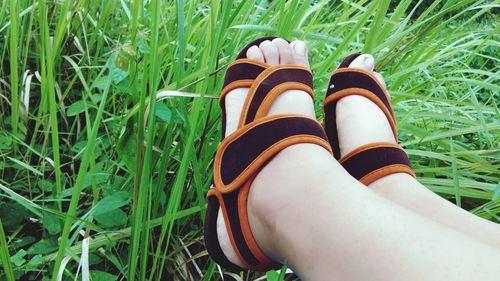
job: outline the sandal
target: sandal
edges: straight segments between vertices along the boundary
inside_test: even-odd
[[[352,61],[362,54],[356,53],[346,57],[332,75],[327,89],[324,104],[323,104],[325,116],[325,129],[331,144],[334,156],[339,162],[351,175],[364,184],[367,185],[385,176],[396,173],[406,173],[415,176],[407,154],[400,145],[387,142],[380,142],[372,143],[361,146],[340,158],[340,152],[336,120],[336,105],[337,101],[344,97],[351,95],[359,95],[367,98],[377,105],[384,113],[390,124],[395,139],[398,140],[397,131],[394,112],[389,101],[389,97],[387,93],[372,73],[363,69],[348,67]]]
[[[312,75],[308,68],[296,65],[285,65],[271,66],[265,63],[246,58],[246,52],[252,45],[257,45],[266,40],[271,40],[275,37],[265,37],[252,42],[242,50],[235,61],[229,65],[225,76],[224,87],[220,96],[220,103],[222,110],[222,141],[218,148],[214,163],[214,187],[209,190],[207,196],[208,204],[204,229],[205,245],[210,256],[220,265],[232,271],[240,271],[245,270],[230,262],[224,254],[219,243],[217,235],[217,219],[219,208],[221,208],[230,241],[235,252],[246,268],[256,271],[264,271],[279,268],[279,264],[267,257],[257,244],[252,234],[248,219],[246,200],[253,180],[266,163],[282,150],[291,145],[302,143],[311,143],[319,145],[332,152],[323,128],[317,121],[303,115],[285,114],[266,116],[274,100],[285,91],[294,89],[303,90],[313,96]],[[225,95],[233,89],[241,87],[250,87],[245,102],[237,130],[224,139],[226,122],[225,111]]]

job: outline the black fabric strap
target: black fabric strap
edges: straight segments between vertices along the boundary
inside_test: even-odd
[[[246,54],[249,48],[255,45],[257,46],[261,43],[267,40],[272,40],[277,37],[262,37],[251,42],[244,47],[237,56],[236,61],[232,63],[226,72],[224,80],[224,84],[223,88],[233,82],[240,80],[253,80],[265,69],[260,66],[256,64],[244,63],[238,63],[237,60],[247,58]],[[225,98],[220,99],[220,104],[222,111],[222,122],[221,139],[225,138],[226,125],[226,121]]]
[[[228,67],[224,80],[224,83],[223,87],[225,87],[231,83],[241,80],[254,80],[260,73],[266,69],[266,67],[260,64],[254,63],[247,61],[236,61]]]
[[[250,102],[245,121],[245,125],[255,120],[255,117],[257,112],[265,98],[272,90],[274,88],[285,83],[289,83],[289,82],[302,84],[312,89],[313,87],[313,80],[311,72],[307,70],[300,68],[292,68],[284,66],[284,67],[274,67],[271,73],[262,73],[262,75],[267,75],[257,86]]]
[[[216,168],[215,173],[220,173],[220,178],[223,185],[229,185],[251,165],[258,158],[272,146],[277,143],[291,137],[301,137],[305,136],[321,138],[327,142],[327,138],[321,125],[316,121],[306,117],[290,117],[288,116],[277,118],[273,115],[273,119],[265,118],[263,122],[258,122],[258,126],[253,126],[248,129],[246,127],[240,128],[245,131],[235,139],[225,144],[220,145],[225,147],[223,150],[219,149],[216,159]],[[220,159],[220,167],[217,169],[218,162],[217,159]]]
[[[339,160],[341,155],[340,153],[340,149],[338,137],[338,133],[336,121],[336,102],[333,102],[328,105],[324,107],[324,117],[325,131],[329,140],[335,159]]]
[[[208,199],[208,204],[206,213],[205,217],[204,232],[204,240],[206,249],[210,256],[216,263],[225,268],[229,270],[235,272],[242,271],[245,270],[235,265],[229,261],[223,252],[220,246],[217,235],[217,219],[220,205],[219,204],[217,197],[211,195]]]
[[[246,62],[247,61],[240,62],[236,61],[236,62],[230,65],[226,73],[224,80],[224,87],[234,82],[242,80],[255,80],[261,72],[265,70],[264,66],[258,64]],[[225,100],[225,96],[220,98],[220,104],[222,112],[222,128],[221,132],[222,136],[221,135],[222,140],[225,136],[226,126],[226,115]]]
[[[404,165],[411,169],[411,164],[405,151],[400,147],[396,147],[390,144],[386,146],[383,145],[371,147],[354,154],[345,160],[341,159],[340,163],[349,173],[358,180],[379,169],[393,165]]]
[[[384,90],[380,86],[375,79],[367,74],[356,69],[349,71],[346,69],[342,69],[342,71],[336,71],[332,76],[330,80],[329,86],[327,89],[326,97],[327,97],[340,91],[352,88],[357,88],[366,90],[376,95],[376,97],[380,99],[387,109],[391,112],[393,119],[395,119],[390,103]]]

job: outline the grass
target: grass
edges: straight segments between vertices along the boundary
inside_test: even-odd
[[[407,148],[420,181],[437,193],[483,218],[500,222],[499,123],[499,70],[498,66],[499,26],[495,21],[500,2],[490,0],[382,1],[233,1],[185,1],[135,0],[85,1],[81,0],[47,1],[2,1],[0,12],[0,106],[0,229],[0,280],[40,280],[79,279],[88,272],[93,280],[220,280],[220,270],[208,257],[203,245],[202,226],[206,207],[205,194],[211,183],[213,157],[220,139],[220,110],[216,99],[221,87],[224,70],[245,43],[259,36],[272,35],[308,41],[315,80],[317,114],[321,115],[322,96],[330,73],[342,57],[354,51],[372,52],[388,83],[397,115],[401,141]],[[265,276],[270,280],[284,280],[283,272],[262,274],[242,273],[238,278],[245,280]],[[89,264],[82,262],[83,239],[88,241]]]

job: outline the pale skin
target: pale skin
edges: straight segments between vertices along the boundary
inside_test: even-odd
[[[311,144],[298,144],[283,150],[260,171],[251,187],[248,200],[248,211],[252,231],[260,247],[271,257],[288,265],[305,280],[497,280],[500,275],[500,227],[496,224],[478,218],[446,201],[419,184],[415,179],[404,174],[390,175],[373,182],[368,188],[351,177],[325,149]],[[342,155],[364,144],[376,141],[394,141],[388,122],[380,110],[368,100],[354,96],[341,99],[337,106],[337,115],[340,147]],[[296,64],[308,66],[306,44],[300,41],[290,43],[278,38],[250,48],[247,53],[247,57],[272,64]],[[308,94],[300,91],[289,91],[277,98],[268,115],[284,113],[299,113],[315,118],[313,103]],[[231,91],[226,98],[227,122],[227,136],[235,130],[248,88],[242,88]],[[218,223],[218,236],[226,256],[236,264],[241,264],[231,248],[222,219]],[[373,56],[361,55],[350,66],[373,71]],[[385,85],[381,74],[375,73],[376,77]]]

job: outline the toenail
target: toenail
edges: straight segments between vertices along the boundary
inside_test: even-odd
[[[260,46],[264,46],[267,45],[272,44],[272,42],[268,40],[264,40],[266,41],[261,42],[259,46],[260,48]]]

